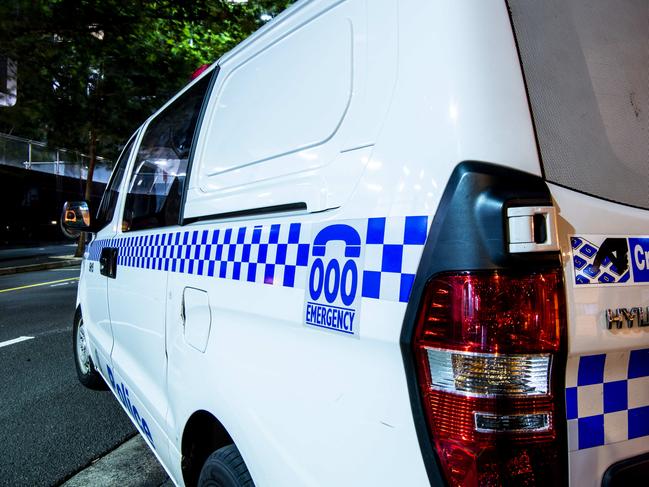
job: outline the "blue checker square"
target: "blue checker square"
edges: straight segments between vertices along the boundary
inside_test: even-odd
[[[289,228],[289,232],[288,243],[299,243],[299,239],[301,223],[292,223]]]
[[[230,244],[232,235],[232,230],[233,229],[229,228],[225,230],[224,237],[224,243]]]
[[[642,349],[640,350],[635,350],[631,351],[630,355],[628,373],[628,377],[629,379],[649,376],[649,349]]]
[[[231,245],[233,244],[229,245],[227,261],[233,262],[235,259],[236,245]]]
[[[239,244],[240,244],[244,243],[246,231],[246,227],[240,227],[238,230],[237,238],[236,242]]]
[[[587,263],[587,261],[582,258],[578,256],[574,256],[573,259],[574,264],[575,268],[580,269],[586,265]]]
[[[227,272],[227,261],[223,261],[220,263],[219,276],[221,278],[226,278]]]
[[[570,387],[566,389],[566,412],[568,421],[569,420],[578,418],[577,387]]]
[[[628,389],[626,380],[621,380],[619,381],[604,383],[603,388],[603,393],[604,413],[610,413],[625,410],[628,408]]]
[[[276,259],[276,264],[282,264],[282,265],[286,263],[287,250],[288,246],[287,244],[278,244],[277,246]]]
[[[264,274],[264,283],[267,284],[273,284],[274,279],[274,275],[275,265],[271,264],[267,264],[265,267]]]
[[[287,265],[284,269],[284,275],[283,286],[288,287],[294,287],[295,279],[295,271],[296,267],[292,265]]]
[[[404,244],[409,245],[421,245],[425,244],[427,232],[427,224],[428,218],[425,216],[410,216],[405,218]]]
[[[397,273],[401,272],[402,265],[403,251],[403,247],[400,245],[393,245],[387,244],[383,246],[382,262],[381,271],[384,272],[393,272]]]
[[[257,262],[260,263],[266,263],[267,258],[268,244],[260,244],[259,246],[258,253],[258,257]]]
[[[589,448],[604,445],[604,415],[602,414],[578,419],[578,439],[579,449]]]
[[[219,229],[215,229],[213,234],[212,237],[212,244],[216,244],[218,243],[219,233]],[[176,244],[178,244],[178,239],[176,239]]]
[[[641,437],[649,435],[649,406],[645,406],[643,407],[630,409],[628,412],[628,435],[629,439]]]
[[[590,282],[590,280],[586,277],[580,274],[579,274],[575,276],[576,284],[589,284]]]
[[[599,354],[601,355],[582,356],[580,358],[578,370],[578,386],[582,386],[603,383],[604,369],[606,354]]]
[[[270,230],[269,243],[278,243],[279,241],[280,225],[278,224],[272,224]]]
[[[252,243],[260,243],[261,238],[262,228],[261,226],[255,226],[253,230]]]
[[[580,252],[588,257],[592,257],[596,254],[597,250],[595,247],[588,244],[585,244],[580,250]]]
[[[249,262],[250,258],[251,246],[251,244],[244,244],[242,247],[242,262]]]
[[[234,262],[233,267],[233,276],[232,276],[234,280],[238,280],[240,279],[241,269],[241,263],[239,262]]]
[[[250,282],[254,282],[256,277],[256,270],[257,264],[253,263],[248,264],[247,281]]]
[[[366,244],[381,244],[384,242],[386,218],[369,218],[368,221],[367,233]]]
[[[627,271],[627,272],[618,279],[617,282],[622,283],[628,281],[630,276],[630,272]]]
[[[402,274],[400,277],[400,281],[399,302],[408,302],[413,283],[414,283],[415,275],[413,274]]]
[[[363,275],[362,294],[363,297],[374,298],[378,299],[380,294],[380,289],[381,273],[376,271],[363,271]]]
[[[295,263],[299,266],[307,266],[308,262],[309,244],[299,244],[298,247],[297,258],[297,262]]]
[[[583,242],[582,239],[575,237],[571,237],[571,244],[572,248],[577,249],[582,243]]]

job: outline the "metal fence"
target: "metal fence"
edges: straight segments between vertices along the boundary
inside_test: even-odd
[[[21,138],[7,134],[0,134],[0,164],[57,175],[86,180],[88,170],[89,156],[78,152],[59,148],[51,148],[44,143]],[[101,157],[97,157],[92,181],[107,183],[113,166],[113,162]]]

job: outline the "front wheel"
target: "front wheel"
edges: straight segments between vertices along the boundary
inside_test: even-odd
[[[87,331],[79,310],[76,314],[73,326],[73,345],[75,361],[75,367],[79,381],[87,388],[97,390],[106,390],[106,385],[103,379],[97,371],[94,366],[90,353],[87,335]]]
[[[242,458],[238,450],[235,445],[229,445],[217,450],[209,456],[202,467],[198,483],[198,487],[254,487],[254,483]]]

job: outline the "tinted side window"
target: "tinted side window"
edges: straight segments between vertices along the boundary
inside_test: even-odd
[[[131,231],[173,225],[178,223],[180,208],[190,152],[203,100],[209,85],[210,76],[206,76],[187,91],[150,122],[143,137],[129,182],[124,212],[123,231]]]
[[[133,136],[126,146],[123,150],[116,164],[99,206],[96,217],[97,228],[104,228],[113,218],[119,194],[119,190],[124,176],[125,170],[137,136]]]

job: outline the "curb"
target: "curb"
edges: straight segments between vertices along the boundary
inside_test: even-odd
[[[122,487],[126,485],[133,487],[173,487],[173,484],[140,435],[136,435],[102,457],[96,460],[66,481],[59,487],[85,487],[91,485],[100,485],[104,487]]]
[[[36,264],[21,266],[2,268],[0,268],[0,276],[15,274],[20,273],[36,271],[53,269],[73,266],[81,264],[82,258],[73,258],[52,262],[48,262]]]

